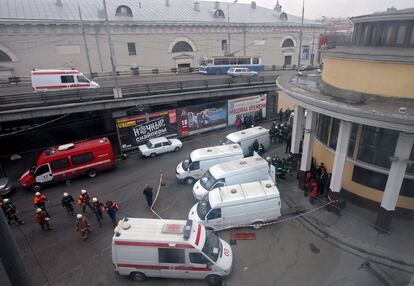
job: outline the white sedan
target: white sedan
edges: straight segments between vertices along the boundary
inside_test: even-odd
[[[144,157],[153,157],[160,154],[173,151],[177,152],[181,150],[182,146],[182,142],[180,140],[176,139],[168,139],[164,137],[160,137],[158,138],[150,139],[147,143],[139,146],[139,150],[143,158]]]
[[[228,69],[227,74],[233,77],[237,77],[248,76],[246,77],[252,76],[256,76],[259,74],[255,71],[251,71],[250,69],[246,68],[235,68],[233,67]]]

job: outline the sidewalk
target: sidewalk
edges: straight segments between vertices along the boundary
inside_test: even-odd
[[[414,233],[414,220],[408,220],[396,217],[392,218],[391,231],[387,233],[380,233],[375,230],[374,225],[377,213],[374,211],[357,206],[347,202],[345,209],[341,210],[339,215],[328,211],[324,208],[318,211],[303,216],[300,220],[305,227],[316,235],[349,252],[375,263],[413,273],[414,271],[414,245],[413,241]],[[292,173],[292,176],[288,176],[285,182],[279,181],[278,186],[281,193],[282,201],[286,208],[300,205],[307,211],[317,208],[327,203],[327,199],[324,197],[319,198],[315,201],[315,205],[311,205],[309,201],[309,196],[304,197],[304,192],[298,188],[298,183],[296,179],[296,175]],[[284,144],[276,148],[276,152],[283,158]]]

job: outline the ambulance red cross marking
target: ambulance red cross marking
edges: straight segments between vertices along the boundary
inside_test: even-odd
[[[229,256],[229,249],[225,248],[224,249],[224,254],[225,256]]]

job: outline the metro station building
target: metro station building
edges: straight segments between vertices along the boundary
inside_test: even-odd
[[[378,210],[376,225],[378,230],[390,229],[392,215],[400,215],[412,218],[414,213],[414,15],[414,9],[404,9],[366,15],[353,18],[354,30],[352,47],[327,50],[322,55],[324,65],[322,75],[308,74],[299,75],[295,74],[280,76],[277,85],[288,94],[295,104],[292,140],[292,151],[299,154],[300,142],[303,136],[303,149],[300,170],[303,178],[303,173],[310,170],[312,160],[318,165],[323,162],[332,175],[329,199],[334,200],[343,197],[354,203]]]
[[[141,70],[164,69],[199,66],[199,59],[203,57],[224,56],[229,52],[235,56],[262,57],[262,64],[291,67],[298,61],[301,18],[286,13],[277,0],[273,10],[257,6],[254,0],[251,4],[227,3],[186,0],[106,0],[109,27],[112,38],[116,70],[122,72],[137,68]],[[105,15],[102,0],[0,0],[0,77],[6,78],[12,76],[29,78],[31,69],[75,68],[86,74],[110,72],[111,68],[108,37],[106,32]],[[325,28],[321,23],[304,19],[303,33],[302,64],[318,63],[319,36]]]

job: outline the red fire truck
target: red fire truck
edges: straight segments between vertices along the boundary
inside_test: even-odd
[[[99,171],[112,168],[115,162],[114,155],[111,144],[108,138],[101,138],[99,139],[89,140],[66,144],[50,148],[44,151],[38,158],[35,165],[28,170],[21,176],[20,181],[23,187],[32,189],[38,191],[43,187],[48,184],[60,181],[64,181],[85,174],[92,178],[96,176]]]

